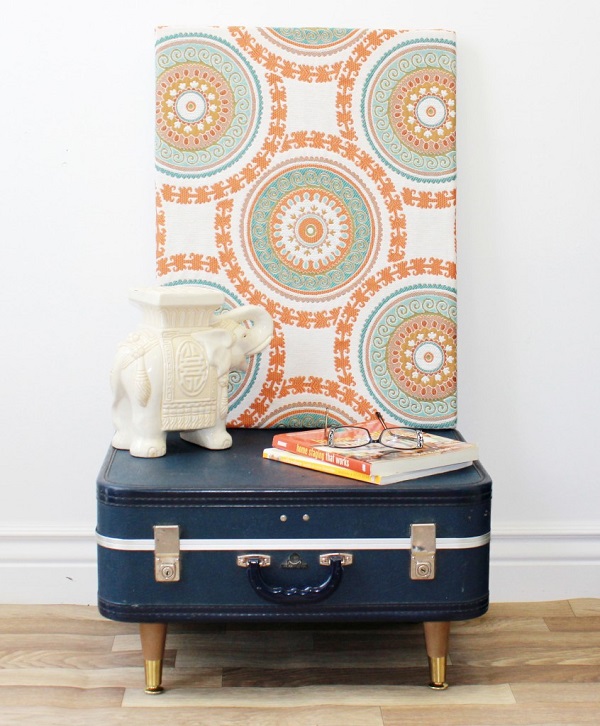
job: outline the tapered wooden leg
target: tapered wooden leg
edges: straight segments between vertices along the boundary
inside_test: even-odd
[[[427,655],[428,655],[430,674],[430,687],[436,690],[445,690],[448,686],[446,679],[446,669],[449,644],[450,622],[425,622],[424,627]]]
[[[162,681],[162,671],[167,629],[167,623],[140,623],[140,636],[145,669],[145,692],[149,694],[157,694],[163,692]]]

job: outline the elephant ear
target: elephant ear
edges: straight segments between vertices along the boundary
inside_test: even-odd
[[[219,328],[227,331],[235,336],[236,334],[236,330],[240,328],[240,323],[233,319],[227,318],[222,315],[215,317],[215,321],[213,327]]]
[[[137,362],[137,367],[134,382],[135,401],[141,406],[145,408],[150,399],[152,388],[150,379],[142,356]]]

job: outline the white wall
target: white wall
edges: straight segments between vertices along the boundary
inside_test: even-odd
[[[93,602],[95,598],[94,542],[95,478],[111,437],[108,373],[115,346],[139,321],[126,299],[129,287],[154,281],[153,114],[153,28],[160,23],[452,28],[458,32],[459,74],[459,253],[460,347],[459,422],[463,434],[479,443],[483,460],[494,479],[494,544],[492,554],[492,599],[531,600],[600,594],[600,550],[599,441],[594,425],[600,402],[596,372],[600,355],[599,296],[596,278],[600,263],[600,221],[598,191],[600,102],[597,4],[567,6],[540,1],[391,3],[387,0],[291,3],[230,0],[217,3],[106,0],[95,5],[66,0],[33,1],[4,8],[0,34],[3,61],[0,122],[2,149],[1,199],[3,354],[0,358],[2,393],[0,479],[0,602]]]

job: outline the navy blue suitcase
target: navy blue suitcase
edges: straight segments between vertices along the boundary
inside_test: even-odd
[[[162,664],[167,624],[176,621],[423,621],[432,687],[444,688],[450,621],[476,618],[486,612],[488,603],[491,480],[479,463],[451,472],[385,486],[367,484],[263,459],[261,451],[271,443],[273,430],[234,430],[234,446],[226,451],[210,451],[182,441],[177,435],[170,435],[167,455],[159,459],[140,459],[110,448],[97,482],[98,526],[99,610],[108,619],[139,622],[148,693],[161,692]],[[455,430],[444,434],[461,438]]]

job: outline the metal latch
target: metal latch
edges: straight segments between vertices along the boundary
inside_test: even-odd
[[[411,524],[411,567],[410,576],[412,580],[431,580],[435,578],[436,531],[436,524]]]
[[[180,553],[180,534],[178,525],[170,525],[166,526],[154,526],[155,558],[155,581],[163,583],[179,582],[181,574]]]
[[[267,567],[271,566],[271,556],[262,554],[248,554],[246,555],[241,555],[236,557],[237,566],[246,568],[249,567],[251,560],[256,560],[260,567]]]
[[[350,566],[353,562],[353,555],[349,553],[328,553],[326,554],[321,554],[319,557],[319,561],[320,565],[327,566],[331,565],[332,558],[341,558],[341,563],[343,567]]]

